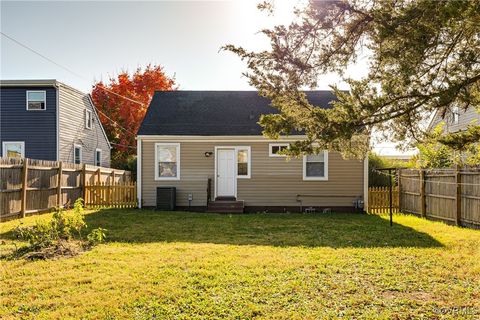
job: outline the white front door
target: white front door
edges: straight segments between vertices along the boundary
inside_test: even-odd
[[[218,149],[217,152],[217,197],[235,197],[235,181],[236,177],[235,172],[235,149]]]

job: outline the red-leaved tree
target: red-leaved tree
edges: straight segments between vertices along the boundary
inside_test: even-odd
[[[94,84],[91,95],[99,114],[100,120],[112,145],[112,167],[131,169],[127,162],[133,160],[132,156],[136,154],[136,146],[135,135],[145,115],[146,111],[155,91],[164,91],[175,90],[175,80],[167,76],[164,72],[161,66],[148,64],[144,69],[138,67],[132,75],[127,71],[123,71],[115,77],[111,77],[107,83],[101,81]]]

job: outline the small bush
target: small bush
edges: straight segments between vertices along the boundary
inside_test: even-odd
[[[93,229],[87,236],[88,243],[93,246],[94,245],[96,245],[105,241],[106,237],[106,232],[107,230],[103,228],[96,228],[98,229]]]
[[[48,258],[60,255],[73,255],[77,253],[88,246],[93,246],[105,241],[106,235],[106,229],[100,228],[94,229],[87,236],[87,242],[83,242],[81,231],[87,227],[84,218],[83,199],[79,198],[74,205],[74,209],[69,211],[59,208],[53,215],[52,219],[48,221],[41,221],[32,226],[28,227],[18,226],[13,232],[20,238],[28,242],[29,246],[17,251],[17,255],[21,255],[28,258]]]

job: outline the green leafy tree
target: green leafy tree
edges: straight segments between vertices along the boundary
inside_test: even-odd
[[[417,148],[419,152],[416,156],[413,157],[412,162],[416,167],[423,168],[445,168],[452,167],[455,162],[455,158],[453,150],[447,146],[438,142],[438,138],[442,136],[443,130],[443,123],[435,127],[430,138],[422,143],[417,144]]]
[[[427,0],[340,0],[336,1],[312,1],[304,8],[297,9],[297,19],[288,26],[281,25],[262,31],[270,40],[271,46],[269,50],[255,52],[233,45],[226,45],[224,49],[235,53],[247,62],[248,70],[245,74],[251,84],[259,90],[260,94],[271,99],[272,106],[280,110],[280,114],[264,115],[260,120],[265,135],[272,138],[291,133],[295,129],[303,130],[307,137],[305,141],[293,143],[291,150],[292,155],[325,148],[340,151],[345,155],[362,157],[368,148],[369,141],[366,137],[375,129],[398,141],[414,143],[425,139],[430,135],[422,130],[422,125],[436,109],[444,116],[455,106],[465,109],[471,106],[480,107],[480,0],[447,1]],[[319,76],[330,72],[341,74],[350,87],[348,93],[333,87],[339,99],[330,109],[318,108],[308,102],[302,90],[317,88]],[[348,66],[357,61],[366,51],[368,75],[360,79],[353,79],[344,75]],[[480,140],[480,130],[473,125],[467,134],[450,136],[451,144],[462,145]],[[258,7],[265,10],[274,10],[274,5],[265,2]]]
[[[466,142],[462,145],[457,145],[457,141],[450,137],[458,135],[462,136],[468,133],[463,131],[454,133],[446,136],[443,134],[444,130],[444,123],[441,123],[433,129],[431,134],[428,139],[416,145],[419,152],[412,160],[413,166],[423,168],[445,168],[452,167],[456,165],[463,166],[476,166],[480,165],[480,144],[474,141],[470,142]]]

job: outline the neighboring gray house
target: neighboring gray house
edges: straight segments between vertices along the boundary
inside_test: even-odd
[[[110,151],[111,147],[89,95],[55,80],[0,80],[0,156],[15,156],[46,160],[82,163],[106,167],[110,167]]]
[[[441,112],[437,110],[434,115],[429,125],[429,130],[433,130],[439,124],[442,122],[444,123],[444,131],[449,133],[454,132],[465,130],[469,124],[480,125],[480,114],[475,108],[471,106],[467,110],[463,110],[457,107],[455,107],[449,112],[442,116]]]

